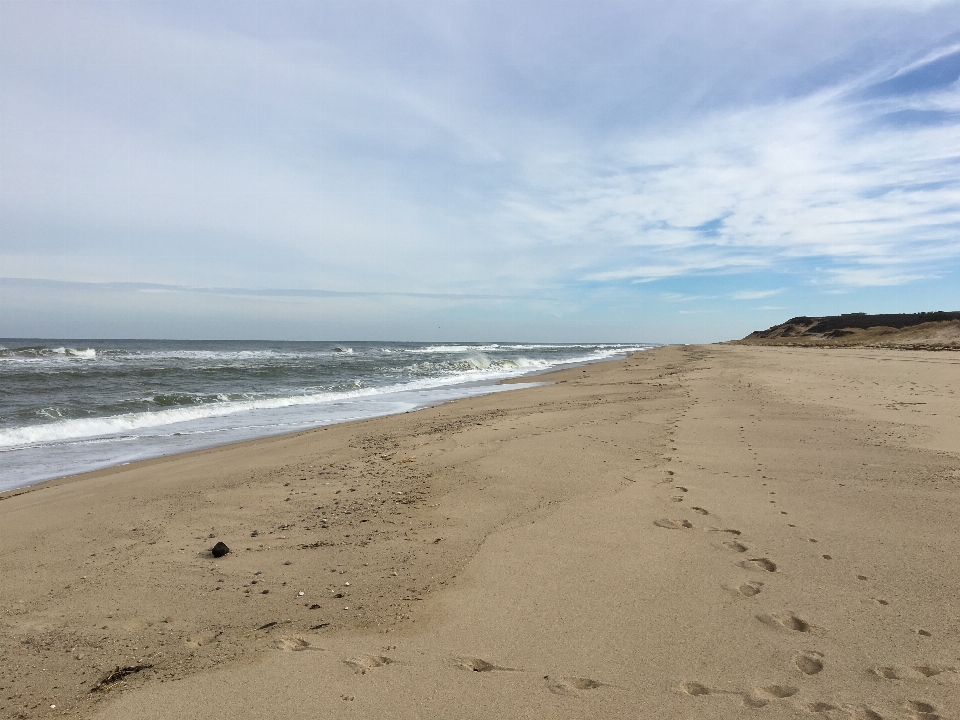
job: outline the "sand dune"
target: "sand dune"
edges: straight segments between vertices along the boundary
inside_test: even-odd
[[[0,502],[0,565],[11,582],[0,584],[4,662],[0,666],[0,704],[8,718],[65,714],[99,718],[678,718],[960,718],[960,547],[960,358],[951,353],[713,346],[666,347],[623,360],[553,373],[550,385],[457,402],[433,409],[133,465],[9,497]],[[232,552],[215,560],[208,550],[219,540]],[[132,671],[99,685],[116,667]]]
[[[933,312],[927,313],[876,315],[861,313],[823,317],[797,317],[762,331],[756,331],[733,344],[820,347],[861,347],[924,350],[960,350],[960,312]]]

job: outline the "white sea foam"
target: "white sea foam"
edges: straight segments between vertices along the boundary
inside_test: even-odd
[[[487,345],[434,345],[409,349],[409,352],[416,353],[432,354],[453,353],[480,352],[499,350],[502,346],[495,344]],[[513,346],[505,346],[508,349]]]
[[[405,370],[428,377],[381,387],[366,387],[358,380],[353,383],[355,390],[311,392],[273,397],[247,397],[240,399],[219,395],[218,401],[103,417],[60,419],[36,425],[0,429],[0,451],[59,443],[87,438],[115,437],[144,429],[234,415],[245,412],[315,405],[374,395],[439,388],[466,382],[493,381],[559,366],[601,360],[615,355],[645,349],[641,347],[609,346],[586,346],[594,351],[582,356],[559,359],[532,358],[521,356],[510,359],[492,359],[481,350],[493,351],[498,345],[465,346],[429,346],[434,353],[438,347],[463,354],[469,353],[466,357],[438,362],[427,361],[410,366]],[[57,354],[79,353],[77,357],[94,358],[96,351],[56,348]],[[245,355],[261,354],[261,351],[240,351]],[[195,357],[204,351],[191,351]],[[44,413],[52,419],[54,413]],[[427,351],[419,347],[416,351]]]
[[[249,411],[268,410],[304,405],[315,405],[366,396],[441,387],[468,381],[488,380],[492,381],[521,374],[518,370],[548,367],[545,361],[510,362],[494,365],[484,356],[478,354],[464,361],[470,369],[452,370],[448,375],[427,377],[419,380],[377,388],[359,388],[348,391],[311,393],[278,397],[223,401],[95,418],[73,418],[37,425],[0,430],[0,450],[48,444],[79,439],[121,434],[161,426],[226,416]]]

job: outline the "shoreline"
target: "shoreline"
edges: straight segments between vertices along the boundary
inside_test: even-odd
[[[0,587],[2,717],[65,715],[87,718],[370,717],[604,717],[725,718],[760,707],[775,720],[812,712],[827,716],[900,717],[907,707],[946,717],[960,702],[960,659],[955,652],[960,614],[951,580],[959,575],[960,470],[960,364],[939,353],[865,350],[859,354],[717,345],[660,347],[625,358],[554,371],[550,384],[463,400],[408,413],[352,422],[98,471],[0,501],[0,571],[20,581]],[[98,685],[117,666],[136,670],[116,682]],[[214,560],[208,548],[222,540],[232,551]]]
[[[338,425],[418,411],[430,407],[434,407],[459,400],[505,391],[512,388],[499,388],[504,385],[538,384],[530,379],[566,369],[621,359],[621,355],[615,355],[610,358],[572,362],[544,369],[535,369],[518,376],[497,380],[466,380],[459,384],[448,386],[441,385],[431,389],[399,390],[381,395],[374,395],[370,399],[378,400],[403,396],[409,393],[422,394],[432,392],[441,394],[483,388],[483,392],[474,393],[470,392],[445,399],[441,397],[417,402],[408,410],[377,412],[366,417],[336,420],[299,429],[269,433],[248,438],[216,441],[189,449],[165,451],[157,450],[156,454],[81,471],[42,479],[0,491],[0,500],[52,484],[121,467],[125,467],[152,460],[158,460],[220,447],[224,447],[271,438],[295,435],[333,425]]]

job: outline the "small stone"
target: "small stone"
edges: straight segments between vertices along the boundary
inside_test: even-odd
[[[303,596],[306,594],[302,591],[299,591],[298,594],[298,596]]]
[[[256,537],[259,535],[259,531],[257,530],[255,530],[251,533],[251,537]]]
[[[219,558],[225,555],[230,552],[229,548],[225,543],[221,541],[216,544],[212,549],[211,552],[214,558]]]
[[[288,560],[284,562],[284,565],[288,565],[287,566],[291,565],[291,561]]]
[[[262,592],[262,594],[267,594],[269,593],[269,589],[264,589]]]
[[[173,622],[173,617],[171,616],[167,616],[164,621],[164,622],[168,624]]]
[[[346,586],[350,586],[350,582],[345,582],[344,585]]]

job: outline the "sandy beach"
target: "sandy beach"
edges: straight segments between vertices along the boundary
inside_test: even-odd
[[[672,346],[539,377],[548,384],[387,417],[138,463],[5,494],[0,503],[0,716],[5,718],[78,717],[105,720],[268,718],[773,718],[959,719],[960,711],[960,354],[949,352],[702,345]],[[220,559],[209,552],[218,541],[231,549]]]

